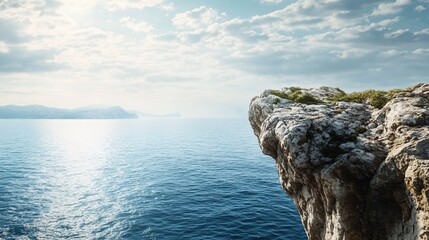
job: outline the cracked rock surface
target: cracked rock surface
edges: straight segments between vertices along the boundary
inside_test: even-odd
[[[381,110],[366,104],[343,102],[330,103],[327,99],[338,92],[338,89],[324,87],[316,89],[301,90],[324,102],[317,105],[307,105],[280,98],[267,91],[252,99],[249,110],[249,120],[263,152],[276,160],[280,182],[282,186],[295,202],[308,237],[312,240],[323,239],[429,239],[429,84],[419,84],[410,91],[397,93]],[[287,88],[283,88],[283,92],[291,91]]]

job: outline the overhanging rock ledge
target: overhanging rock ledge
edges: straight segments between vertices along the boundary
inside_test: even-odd
[[[332,97],[342,93],[338,89],[326,87],[311,89],[284,88],[278,91],[267,90],[252,99],[249,109],[249,120],[263,152],[276,160],[281,185],[292,197],[296,205],[308,237],[312,240],[325,239],[396,239],[429,239],[429,84],[420,84],[403,92],[396,93],[389,102],[379,110],[366,103],[340,102],[331,102]],[[288,97],[298,93],[312,100],[311,104],[296,103]]]

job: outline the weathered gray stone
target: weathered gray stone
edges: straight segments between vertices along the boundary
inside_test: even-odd
[[[276,97],[267,91],[252,99],[249,110],[249,120],[263,152],[276,160],[281,186],[293,197],[309,239],[429,239],[429,84],[418,84],[412,91],[399,93],[380,110],[365,104],[343,102],[331,103],[327,99],[338,90],[331,88],[305,89],[305,92],[326,103],[318,105],[306,105],[287,100],[275,101]],[[289,88],[283,88],[283,92],[290,93]]]

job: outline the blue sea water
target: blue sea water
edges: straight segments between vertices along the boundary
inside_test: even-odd
[[[302,239],[306,239],[297,211],[291,199],[284,193],[279,184],[274,160],[261,154],[255,136],[246,120],[185,120],[162,119],[158,120],[0,120],[0,239]]]

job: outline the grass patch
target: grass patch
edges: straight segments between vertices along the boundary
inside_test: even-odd
[[[341,90],[341,92],[328,99],[335,102],[341,101],[346,102],[367,103],[376,108],[380,109],[386,105],[394,96],[396,94],[400,92],[408,92],[412,89],[395,89],[393,90],[387,91],[369,90],[361,92],[355,92],[347,94]]]
[[[288,94],[278,90],[271,90],[271,94],[281,98],[291,100],[295,102],[306,104],[318,104],[323,103],[323,102],[309,94],[305,93],[302,93],[300,88],[288,88],[290,89],[292,93]]]
[[[336,102],[341,101],[345,102],[349,102],[362,103],[369,104],[374,107],[380,109],[386,105],[397,93],[404,92],[409,92],[413,90],[412,88],[402,89],[394,89],[389,91],[369,90],[361,92],[353,92],[349,94],[338,88],[334,88],[339,92],[333,96],[329,98],[329,101]],[[312,95],[302,92],[303,89],[298,87],[289,87],[290,93],[286,93],[282,91],[278,90],[271,90],[271,94],[283,99],[291,100],[298,103],[309,104],[320,104],[324,102],[316,98]],[[273,102],[274,104],[278,104],[281,100],[276,98]],[[322,90],[329,90],[329,87],[321,87]]]
[[[337,87],[335,89],[339,92],[341,93],[339,94],[346,94],[343,90]]]
[[[293,93],[297,92],[301,90],[302,90],[302,88],[296,87],[290,87],[289,90]]]
[[[289,99],[289,94],[287,94],[279,90],[273,90],[269,91],[272,92],[270,93],[278,97],[286,99]]]

